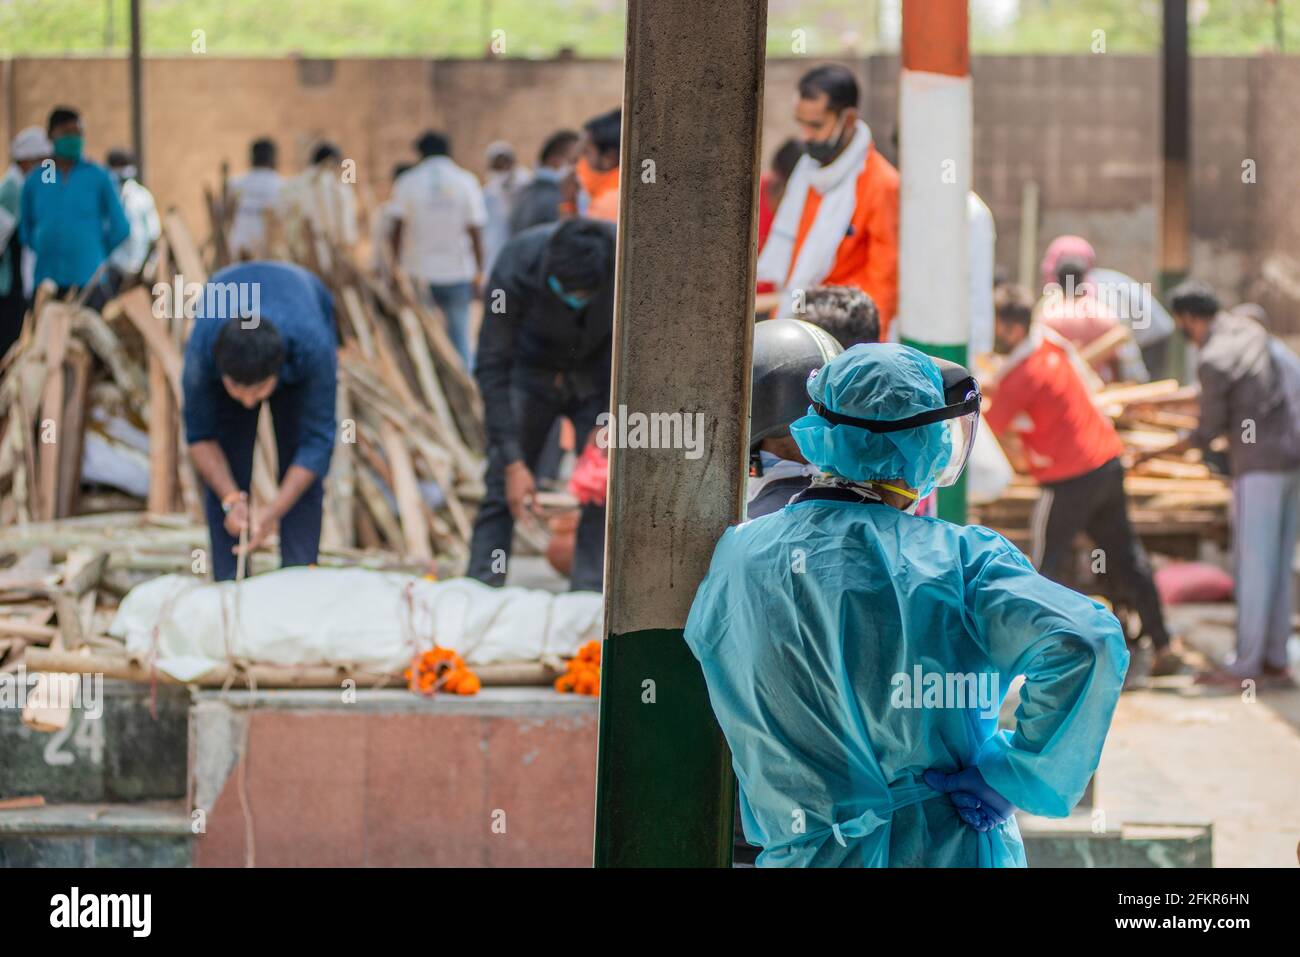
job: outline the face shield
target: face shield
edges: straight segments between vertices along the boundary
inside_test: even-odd
[[[932,358],[942,375],[945,406],[895,420],[881,420],[857,418],[833,412],[820,403],[814,405],[815,412],[834,425],[849,425],[880,434],[913,429],[940,423],[948,431],[948,457],[935,480],[935,487],[953,486],[963,472],[973,446],[979,422],[981,399],[978,384],[964,366],[942,359]]]

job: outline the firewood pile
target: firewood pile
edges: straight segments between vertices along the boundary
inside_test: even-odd
[[[1228,506],[1231,494],[1227,479],[1204,464],[1200,451],[1190,451],[1178,456],[1160,456],[1128,469],[1125,481],[1131,520],[1140,536],[1193,555],[1197,542],[1205,540],[1226,544],[1228,531]],[[1125,446],[1125,458],[1168,446],[1180,439],[1180,431],[1194,428],[1197,423],[1197,388],[1171,379],[1136,385],[1121,383],[1098,389],[1093,396],[1098,407],[1112,419]],[[1029,546],[1032,514],[1041,494],[1036,481],[1024,474],[1017,474],[1008,489],[994,502],[972,508],[971,521],[991,527],[1023,547]]]
[[[220,223],[214,220],[214,236],[201,251],[176,212],[167,214],[153,270],[98,311],[40,289],[21,337],[0,363],[0,670],[13,670],[28,659],[73,654],[122,661],[125,649],[106,634],[119,598],[140,581],[171,572],[207,575],[201,486],[188,460],[181,418],[183,353],[194,316],[183,298],[225,262]],[[326,483],[320,563],[448,574],[464,563],[474,505],[482,496],[481,463],[485,441],[480,398],[437,316],[393,273],[382,280],[362,272],[344,255],[308,233],[304,248],[291,251],[281,242],[275,253],[314,270],[333,292],[339,335],[338,438]],[[272,421],[264,408],[259,428],[251,494],[254,509],[273,498],[278,471]],[[251,557],[250,574],[278,567],[274,548]]]
[[[121,640],[108,634],[120,599],[137,584],[162,574],[201,574],[207,529],[180,514],[156,515],[138,512],[92,515],[0,528],[0,645],[0,674],[25,667],[28,672],[101,673],[107,677],[150,682],[176,683],[173,679],[152,669],[143,656],[129,653]],[[234,661],[192,682],[207,687],[338,687],[345,678],[354,678],[360,686],[404,687],[402,674],[382,674],[361,670],[346,662],[293,668]],[[482,665],[474,669],[485,685],[544,685],[552,682],[563,666],[541,661]],[[387,571],[421,571],[395,554],[336,547],[323,547],[318,561],[324,567],[364,567]],[[252,557],[252,573],[268,572],[279,565],[275,555],[261,551]]]

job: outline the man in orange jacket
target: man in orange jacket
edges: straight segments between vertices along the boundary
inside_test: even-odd
[[[583,215],[615,223],[618,219],[620,168],[621,109],[616,109],[590,119],[585,125],[582,146],[582,156],[574,170],[578,181],[588,197],[589,203]]]
[[[811,70],[800,80],[794,118],[801,130],[805,153],[794,169],[757,264],[757,279],[786,293],[779,315],[799,317],[802,291],[818,286],[852,286],[867,292],[879,310],[882,341],[886,339],[897,304],[899,173],[875,147],[870,129],[859,117],[859,87],[851,71],[840,65],[822,65]]]

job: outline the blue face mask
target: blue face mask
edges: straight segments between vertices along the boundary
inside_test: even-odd
[[[566,292],[556,277],[552,275],[547,278],[548,288],[569,308],[576,311],[582,309],[587,303],[590,297]]]

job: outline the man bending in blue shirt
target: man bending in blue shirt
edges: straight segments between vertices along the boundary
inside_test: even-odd
[[[328,470],[336,433],[337,340],[331,295],[316,276],[297,266],[271,262],[251,262],[228,267],[213,275],[207,285],[186,350],[183,377],[185,431],[193,464],[205,484],[205,510],[210,532],[214,580],[221,581],[235,578],[240,534],[248,530],[247,554],[255,551],[278,526],[282,566],[305,565],[316,562],[321,530],[324,477]],[[269,401],[277,449],[279,487],[273,501],[251,517],[248,505],[259,411],[262,401]]]

